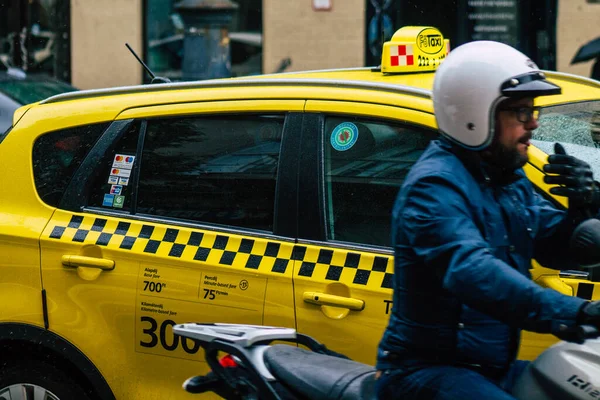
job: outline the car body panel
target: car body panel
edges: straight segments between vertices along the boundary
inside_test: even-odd
[[[32,184],[33,175],[30,157],[23,156],[32,152],[31,141],[22,136],[7,135],[0,147],[0,155],[4,163],[3,174],[0,174],[0,183],[4,189],[0,193],[0,222],[0,249],[2,256],[2,272],[0,276],[0,296],[3,300],[2,322],[21,322],[43,327],[42,286],[40,271],[39,237],[54,210],[40,201]]]
[[[197,320],[264,324],[264,300],[269,299],[270,306],[284,309],[278,313],[287,315],[287,319],[272,317],[273,321],[293,326],[293,306],[291,302],[291,282],[292,266],[281,264],[277,260],[290,260],[294,243],[255,238],[253,245],[244,250],[248,239],[242,236],[143,221],[124,222],[122,218],[71,213],[57,210],[41,237],[42,267],[45,288],[48,294],[48,314],[50,329],[93,356],[94,362],[115,392],[126,398],[152,398],[157,387],[140,382],[154,382],[162,390],[175,384],[193,369],[206,372],[198,346],[190,341],[181,341],[172,334],[172,324]],[[87,267],[64,266],[63,258],[70,254],[115,261],[114,270],[103,270]],[[134,380],[114,366],[120,364],[139,371],[139,378]],[[147,355],[163,356],[154,361],[151,370],[144,368],[149,359]],[[261,258],[255,269],[245,267],[251,257]],[[276,287],[267,292],[267,282]]]
[[[15,125],[20,119],[34,104],[30,104],[22,106],[21,106],[14,111],[12,118],[12,125]]]
[[[212,321],[277,325],[295,327],[292,281],[293,266],[292,253],[294,246],[293,240],[269,235],[259,235],[233,229],[222,229],[175,222],[162,218],[135,218],[123,213],[86,209],[84,213],[56,210],[41,237],[42,271],[48,302],[49,329],[87,353],[119,398],[146,399],[173,392],[176,398],[188,396],[177,388],[192,373],[208,372],[208,368],[197,345],[172,335],[172,324],[195,321]],[[304,101],[283,100],[270,102],[232,101],[189,103],[179,104],[170,109],[165,106],[149,106],[130,108],[116,118],[122,119],[213,114],[228,111],[278,112],[303,109]],[[114,268],[107,270],[91,267],[65,265],[65,257],[88,257],[95,263],[108,260],[114,262]],[[116,364],[139,372],[135,380],[121,373]],[[230,153],[228,163],[225,159],[213,165],[219,168],[236,161]]]
[[[302,333],[317,337],[335,351],[342,352],[353,359],[373,365],[377,354],[373,351],[365,352],[364,348],[375,349],[387,323],[387,316],[391,309],[393,258],[391,254],[378,253],[358,248],[352,249],[311,244],[299,246],[304,254],[294,273],[294,285],[296,308],[297,330]],[[352,310],[346,307],[328,303],[320,304],[318,297],[323,294],[354,299],[364,302],[364,308],[360,310]]]
[[[249,112],[259,112],[267,109],[270,111],[302,111],[305,103],[304,100],[294,100],[283,99],[279,100],[263,100],[259,103],[255,100],[241,100],[211,101],[191,103],[160,105],[130,108],[122,112],[118,115],[117,120],[135,118],[142,118],[150,115],[153,117],[174,116],[195,114],[202,112],[218,114],[219,113],[240,111]]]
[[[395,107],[391,106],[372,103],[367,104],[354,101],[308,100],[305,109],[308,112],[317,112],[342,113],[352,115],[368,116],[399,120],[404,121],[409,121],[414,124],[429,127],[435,127],[435,120],[434,115],[426,112],[403,108],[401,105]]]
[[[565,73],[546,71],[544,72],[549,80],[558,84],[561,88],[561,94],[557,96],[547,96],[536,99],[536,104],[545,105],[560,103],[575,102],[598,99],[597,89],[600,89],[600,81]]]
[[[135,390],[114,365],[123,365],[125,360],[132,358],[131,343],[135,340],[134,321],[134,310],[138,272],[140,261],[133,257],[122,256],[123,251],[115,250],[111,246],[101,247],[89,241],[93,234],[96,240],[100,233],[92,226],[97,219],[57,210],[41,236],[41,262],[45,288],[47,295],[49,329],[81,349],[86,348],[85,353],[92,356],[95,365],[100,371],[115,393],[126,397],[135,396]],[[63,265],[62,256],[79,255],[97,259],[113,260],[116,265],[113,271],[103,271],[97,268],[71,267]],[[105,229],[116,229],[120,221],[113,218],[103,218]],[[92,235],[85,235],[87,240],[79,238],[85,230],[89,230]]]

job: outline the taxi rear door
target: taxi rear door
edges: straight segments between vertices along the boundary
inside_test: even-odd
[[[304,101],[282,101],[273,102],[240,101],[173,105],[128,110],[107,130],[78,171],[41,238],[43,283],[48,299],[49,329],[68,339],[82,350],[98,367],[119,399],[188,398],[180,385],[190,376],[208,372],[197,344],[173,335],[172,325],[184,322],[222,322],[294,326],[291,259],[294,241],[288,234],[295,231],[294,220],[278,217],[277,207],[285,209],[288,196],[293,196],[297,151],[287,149],[299,135],[294,132]]]
[[[299,242],[297,246],[297,263],[294,272],[294,291],[298,331],[313,336],[331,348],[359,361],[374,364],[377,345],[387,324],[392,302],[393,255],[389,241],[392,206],[403,178],[434,135],[434,131],[422,126],[433,125],[433,117],[428,114],[396,107],[361,103],[308,100],[306,119],[312,128],[304,128],[304,135],[313,135],[303,140],[301,177],[299,192],[303,196],[299,206]]]

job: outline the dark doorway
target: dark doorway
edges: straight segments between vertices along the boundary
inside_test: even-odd
[[[458,7],[455,1],[417,0],[366,0],[366,30],[367,34],[366,47],[366,66],[380,65],[383,41],[389,41],[396,30],[404,26],[432,26],[438,28],[445,38],[449,38],[452,46],[456,46],[457,28],[456,18]]]
[[[143,52],[145,61],[149,68],[157,75],[165,76],[174,81],[182,80],[182,65],[184,57],[184,39],[185,25],[183,19],[176,9],[177,0],[142,0],[144,23],[144,47]],[[262,73],[262,0],[231,0],[237,6],[231,22],[228,27],[228,32],[231,62],[231,76],[257,75]],[[144,72],[144,82],[150,82],[149,76]]]
[[[0,61],[7,66],[19,68],[31,74],[42,74],[52,76],[67,82],[71,80],[70,45],[70,0],[0,0]]]
[[[402,26],[413,25],[432,26],[438,28],[445,38],[450,39],[451,49],[472,40],[494,40],[512,45],[530,57],[540,68],[552,70],[556,69],[556,34],[557,0],[523,0],[501,1],[465,0],[446,1],[428,0],[366,0],[367,26],[367,43],[374,38],[369,36],[369,25],[373,26],[372,19],[379,15],[377,28],[380,33],[378,37],[389,40],[394,32]],[[367,46],[366,65],[379,65],[381,55],[381,39],[375,45]],[[386,14],[393,22],[393,29],[384,29],[387,25],[385,19]]]
[[[556,36],[557,0],[485,1],[473,1],[461,0],[459,4],[457,24],[458,28],[457,34],[458,44],[473,40],[495,40],[511,45],[530,57],[540,68],[552,70],[556,69]]]

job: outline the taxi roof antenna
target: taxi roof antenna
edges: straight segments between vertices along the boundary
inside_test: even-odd
[[[125,43],[126,46],[134,56],[140,63],[148,74],[149,74],[152,79],[150,84],[159,83],[171,83],[171,80],[165,77],[157,77],[150,69],[138,56],[130,46],[128,43]]]

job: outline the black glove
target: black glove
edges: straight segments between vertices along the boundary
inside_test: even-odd
[[[551,332],[560,339],[581,344],[587,339],[593,339],[599,337],[600,327],[600,301],[586,303],[582,306],[576,318],[576,326],[572,327],[568,327],[564,325],[559,326],[557,331]]]
[[[585,339],[598,337],[598,332],[600,329],[600,301],[592,301],[594,302],[589,302],[582,306],[576,318],[577,325],[579,326],[578,335],[579,342],[583,342]]]
[[[555,174],[554,176],[544,175],[544,182],[550,184],[557,184],[562,186],[550,188],[550,193],[559,196],[566,196],[569,200],[569,208],[576,208],[585,212],[588,217],[596,215],[600,206],[600,191],[593,178],[593,173],[589,164],[572,156],[567,155],[562,145],[556,142],[554,148],[556,154],[548,156],[548,164],[544,165],[543,170],[548,173]]]
[[[583,325],[583,324],[596,326],[600,328],[600,301],[595,301],[593,302],[589,302],[583,305],[580,310],[577,317],[577,325]]]
[[[578,225],[573,231],[569,240],[569,251],[573,260],[581,267],[588,268],[590,274],[600,272],[599,266],[600,264],[600,220],[593,218],[589,218]]]

